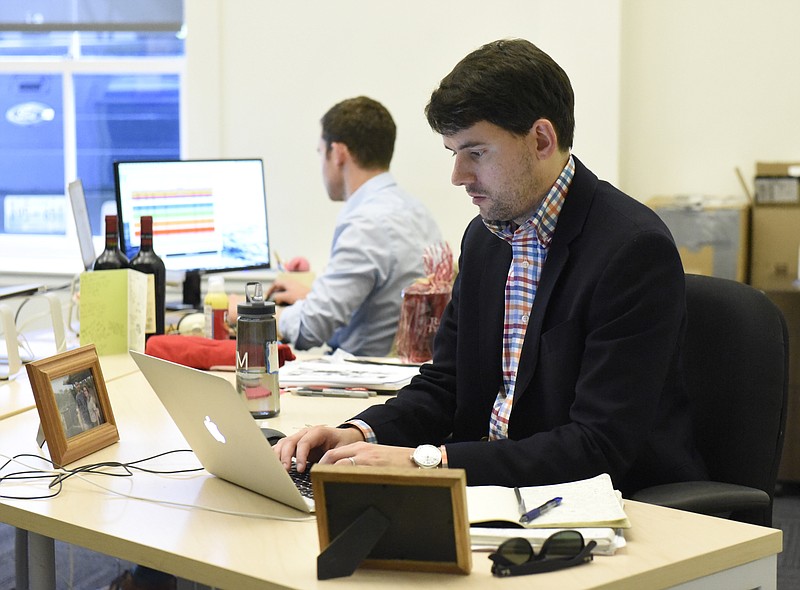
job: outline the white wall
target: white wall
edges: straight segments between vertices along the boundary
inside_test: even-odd
[[[575,153],[603,177],[615,182],[618,174],[619,0],[518,1],[436,0],[408,0],[393,3],[362,0],[306,0],[300,3],[256,0],[187,0],[188,52],[185,142],[187,157],[262,157],[265,163],[272,244],[284,259],[303,253],[320,270],[327,259],[335,216],[341,205],[329,202],[321,182],[316,149],[320,131],[319,119],[330,106],[345,98],[365,94],[385,103],[398,124],[398,137],[392,170],[402,185],[425,201],[437,219],[456,253],[464,226],[477,212],[463,191],[450,185],[451,159],[425,121],[423,110],[432,91],[461,57],[486,42],[503,37],[526,37],[552,55],[570,75],[577,96]]]
[[[732,1],[728,0],[671,0],[667,2],[625,0],[622,4],[622,71],[620,155],[620,182],[623,189],[643,200],[653,196],[677,194],[745,195],[733,169],[739,166],[751,190],[755,161],[800,161],[800,2],[793,0]]]
[[[539,44],[563,65],[575,85],[577,105],[576,153],[599,174],[643,201],[657,195],[700,193],[720,196],[742,193],[733,169],[738,166],[751,184],[755,161],[800,161],[800,34],[800,3],[795,0],[547,0],[479,2],[475,0],[407,0],[393,3],[367,0],[187,0],[188,54],[183,132],[186,157],[252,156],[265,158],[273,244],[283,256],[306,253],[318,268],[325,262],[337,205],[327,202],[320,182],[315,151],[320,116],[337,100],[365,92],[386,103],[398,121],[399,133],[394,170],[400,181],[430,204],[455,250],[465,223],[475,212],[461,190],[449,186],[450,160],[436,136],[426,128],[422,110],[433,87],[465,53],[487,41],[504,36],[523,36]]]

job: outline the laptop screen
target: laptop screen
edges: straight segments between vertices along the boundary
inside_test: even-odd
[[[83,263],[85,270],[91,270],[96,258],[96,254],[93,242],[89,218],[83,186],[81,180],[78,179],[68,184],[68,190],[75,223],[76,231]]]

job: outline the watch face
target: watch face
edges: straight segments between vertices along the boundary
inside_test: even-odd
[[[436,467],[441,463],[442,457],[440,449],[432,445],[427,444],[418,446],[413,453],[414,462],[421,468],[432,468]]]

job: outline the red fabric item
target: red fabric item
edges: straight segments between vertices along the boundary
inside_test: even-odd
[[[214,340],[198,336],[170,335],[158,335],[149,337],[146,343],[145,353],[149,355],[167,360],[197,369],[207,370],[215,366],[222,366],[235,367],[236,361],[236,341],[232,339],[224,340]],[[296,358],[290,346],[286,344],[279,344],[278,352],[279,366]]]

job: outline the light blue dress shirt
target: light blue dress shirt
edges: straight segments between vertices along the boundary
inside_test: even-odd
[[[402,301],[402,290],[424,275],[423,254],[426,247],[441,242],[442,238],[438,226],[424,205],[399,187],[391,174],[386,172],[372,178],[356,190],[345,203],[337,218],[330,258],[324,272],[316,278],[307,297],[282,310],[279,320],[280,333],[297,349],[303,350],[324,344],[361,356],[382,356],[389,353],[396,333]]]

